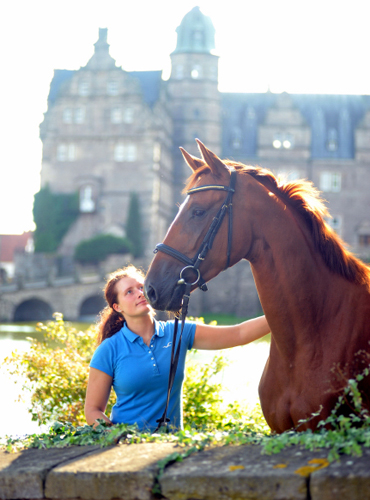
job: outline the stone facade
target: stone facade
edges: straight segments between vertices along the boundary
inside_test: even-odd
[[[289,179],[306,178],[312,181],[323,194],[333,218],[328,221],[354,252],[366,260],[370,258],[370,96],[346,95],[311,95],[220,93],[218,89],[218,58],[214,53],[214,30],[211,20],[196,7],[185,16],[177,30],[177,45],[171,56],[172,68],[169,80],[163,81],[160,71],[127,72],[117,66],[110,55],[106,29],[101,29],[92,58],[79,71],[56,70],[50,88],[48,109],[40,129],[43,143],[42,186],[49,185],[52,191],[69,193],[78,190],[80,194],[80,216],[66,235],[59,249],[59,255],[72,255],[76,244],[99,233],[125,234],[129,196],[134,190],[139,196],[144,226],[145,258],[149,264],[155,244],[162,240],[176,210],[176,203],[181,200],[181,191],[189,171],[177,147],[182,146],[192,154],[198,154],[194,138],[198,137],[221,157],[267,168]],[[223,285],[213,287],[212,300],[204,297],[197,302],[197,308],[229,309],[233,303],[233,311],[245,316],[242,303],[255,304],[255,314],[260,308],[248,263],[243,268],[243,285],[237,284],[241,273],[232,270],[216,279]],[[235,292],[241,286],[246,297],[225,302],[222,290]]]
[[[220,93],[218,89],[218,58],[214,53],[214,30],[211,20],[196,7],[185,16],[177,30],[177,45],[171,56],[172,68],[169,80],[163,82],[160,71],[127,72],[117,66],[110,55],[106,29],[101,29],[94,53],[88,63],[78,71],[56,70],[50,88],[48,111],[40,127],[43,144],[42,186],[48,184],[55,193],[79,191],[81,215],[62,242],[58,253],[70,256],[78,242],[100,233],[124,234],[130,192],[136,191],[140,198],[142,215],[145,222],[144,235],[146,255],[150,258],[152,248],[162,239],[175,212],[188,171],[178,148],[182,146],[193,154],[198,154],[194,138],[198,137],[211,149],[224,158],[230,158],[249,164],[257,164],[292,179],[301,177],[310,179],[323,193],[333,217],[330,223],[355,252],[365,258],[370,258],[370,218],[369,214],[370,154],[370,96],[299,95],[277,94],[236,94]]]

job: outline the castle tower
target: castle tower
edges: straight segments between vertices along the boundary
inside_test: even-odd
[[[177,47],[171,55],[171,73],[168,83],[168,89],[174,128],[173,142],[174,150],[174,177],[175,197],[179,195],[190,172],[184,162],[178,147],[182,146],[190,153],[200,156],[194,139],[198,138],[217,154],[221,154],[221,103],[218,88],[218,57],[213,52],[215,45],[214,37],[215,31],[211,19],[203,14],[198,7],[194,7],[183,19],[177,30]]]

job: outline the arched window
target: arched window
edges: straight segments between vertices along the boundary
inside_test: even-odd
[[[80,198],[79,202],[80,212],[85,213],[91,213],[95,211],[95,206],[96,206],[95,202],[93,198],[93,190],[91,185],[85,185],[87,186],[83,186],[80,190]]]

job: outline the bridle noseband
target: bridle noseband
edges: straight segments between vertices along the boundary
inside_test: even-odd
[[[199,269],[200,265],[205,259],[208,252],[212,247],[216,235],[221,225],[227,210],[229,211],[228,239],[227,258],[225,269],[229,268],[231,251],[232,235],[232,197],[235,191],[236,175],[235,169],[231,169],[231,173],[229,186],[219,185],[205,185],[188,190],[186,194],[189,195],[199,192],[210,190],[225,191],[228,193],[226,199],[215,216],[194,258],[192,259],[183,254],[179,251],[163,243],[157,244],[153,253],[160,251],[182,262],[187,265],[180,271],[180,277],[177,284],[193,285],[197,284],[202,291],[207,291],[207,286],[205,281],[201,276]],[[197,277],[192,283],[188,283],[184,277],[184,271],[189,270],[194,271]]]

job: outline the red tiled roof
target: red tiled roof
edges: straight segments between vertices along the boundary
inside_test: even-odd
[[[22,234],[10,234],[0,235],[0,262],[13,262],[13,257],[15,250],[19,249],[24,250],[28,241],[32,236],[32,232],[25,232]]]

